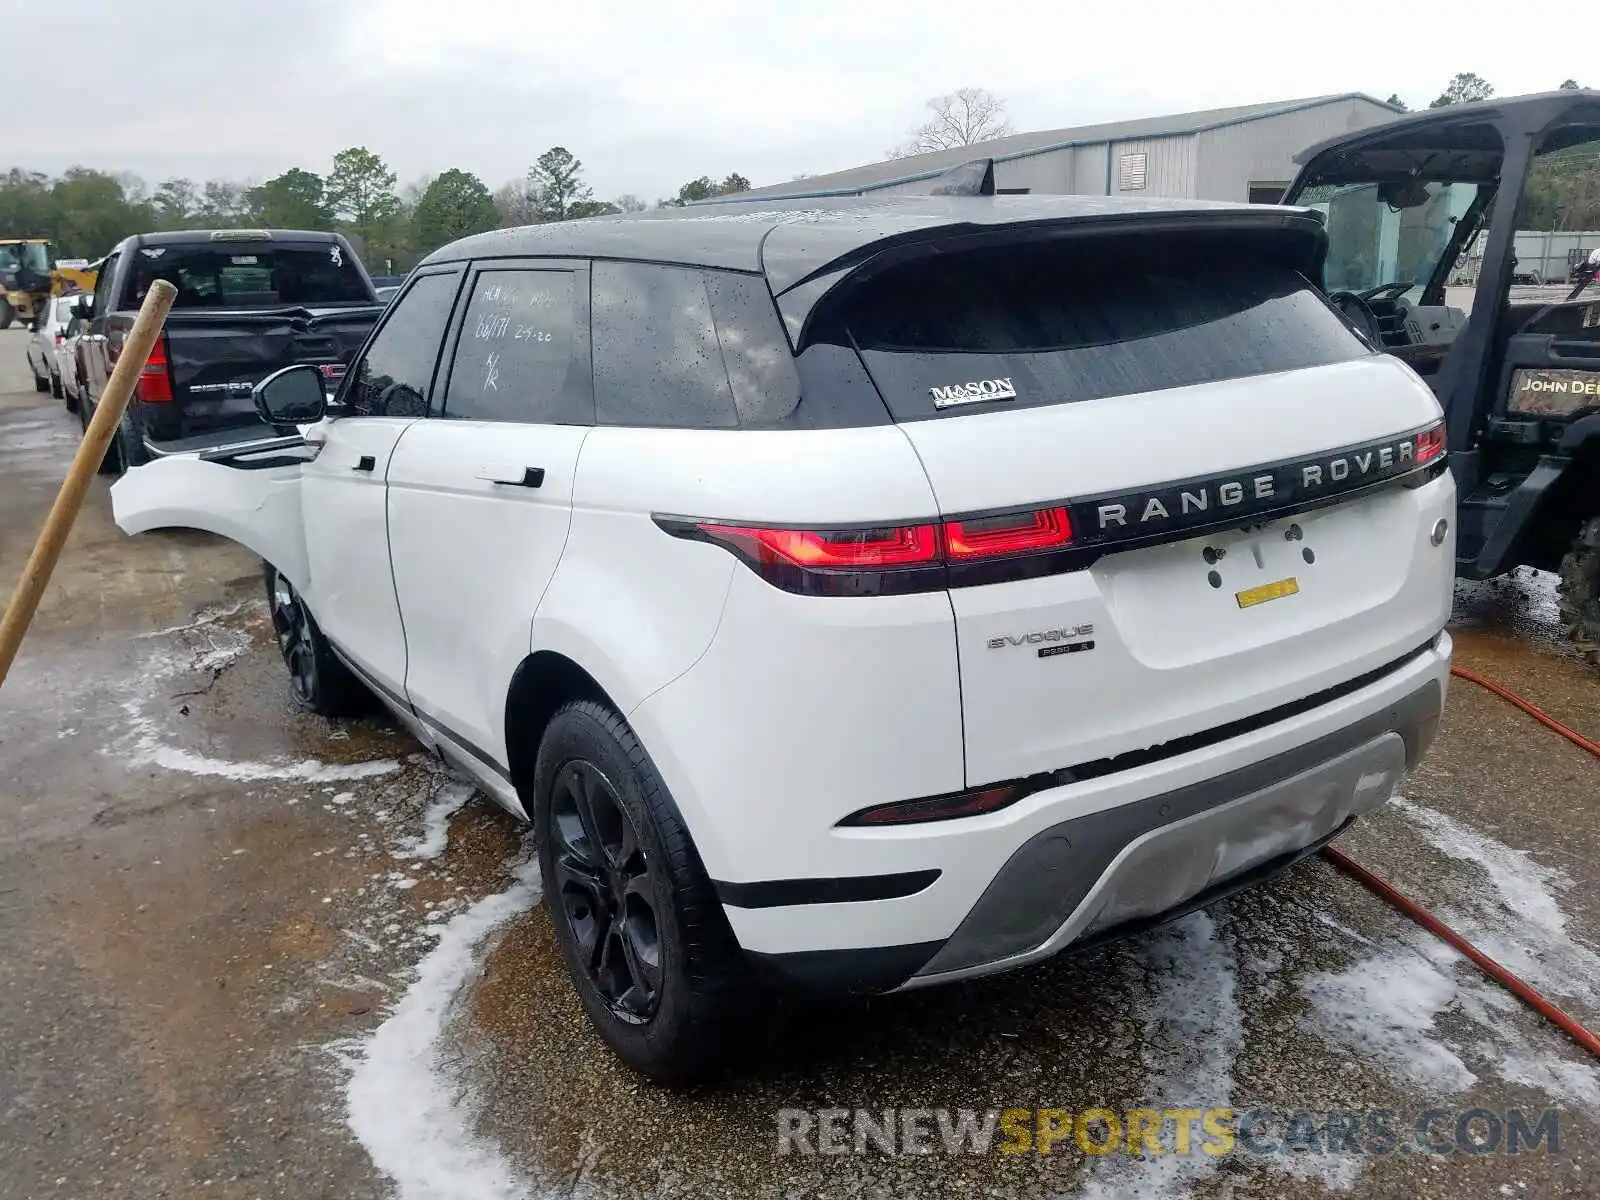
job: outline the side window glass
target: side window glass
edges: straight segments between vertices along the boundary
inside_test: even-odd
[[[567,270],[506,269],[482,271],[474,282],[446,389],[443,415],[447,418],[547,424],[589,424],[592,418],[585,372],[579,364],[583,343],[576,317],[579,275]]]
[[[702,272],[694,269],[637,264],[595,262],[592,272],[594,391],[597,421],[604,424],[688,428],[734,428],[739,422]]]
[[[388,311],[386,321],[352,372],[345,398],[352,411],[357,415],[419,417],[427,415],[429,385],[453,304],[459,276],[455,273],[420,276]]]
[[[114,279],[119,263],[119,256],[111,256],[104,261],[98,273],[92,301],[92,314],[94,318],[102,317],[112,308],[110,292],[114,284]]]
[[[723,360],[741,427],[751,428],[769,427],[786,421],[800,402],[798,372],[766,282],[759,276],[707,270],[704,276]]]

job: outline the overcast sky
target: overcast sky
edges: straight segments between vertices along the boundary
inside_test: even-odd
[[[758,185],[877,161],[916,124],[926,99],[962,86],[985,87],[1006,99],[1018,131],[1348,91],[1401,95],[1413,108],[1425,105],[1457,71],[1477,71],[1505,95],[1552,89],[1569,75],[1600,87],[1600,8],[1580,0],[1493,8],[1474,18],[1475,0],[1440,5],[1344,0],[1332,5],[1144,0],[1026,2],[686,0],[624,3],[586,0],[75,0],[60,4],[0,0],[6,14],[8,119],[0,129],[0,162],[54,172],[74,163],[142,174],[153,184],[166,177],[264,179],[295,165],[323,173],[333,152],[360,143],[383,157],[404,183],[457,166],[498,187],[556,143],[578,155],[599,198],[630,192],[654,201],[693,177],[740,172]]]

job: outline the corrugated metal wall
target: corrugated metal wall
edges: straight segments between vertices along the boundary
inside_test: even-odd
[[[1191,135],[1120,141],[1110,144],[1112,194],[1157,197],[1187,197],[1193,194],[1195,170],[1195,137]],[[1137,186],[1141,174],[1144,187]]]
[[[1286,184],[1294,175],[1293,155],[1328,137],[1393,119],[1393,112],[1375,103],[1352,98],[1232,125],[1206,132],[1069,147],[996,163],[996,186],[1003,189],[1026,188],[1037,194],[1124,195],[1246,201],[1250,184]],[[1142,153],[1144,188],[1123,187],[1127,170]],[[887,191],[917,191],[927,186],[922,181],[883,189]]]
[[[1224,127],[1196,135],[1198,168],[1195,177],[1195,190],[1187,194],[1200,199],[1246,201],[1249,183],[1288,183],[1295,173],[1294,154],[1327,138],[1394,119],[1395,114],[1383,106],[1360,99],[1349,99]]]

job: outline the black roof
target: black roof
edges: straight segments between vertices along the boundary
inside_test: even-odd
[[[461,239],[430,254],[421,266],[467,259],[525,257],[611,258],[764,273],[775,295],[813,276],[828,265],[885,240],[1043,223],[1114,222],[1192,216],[1199,224],[1219,217],[1276,227],[1303,215],[1295,209],[1190,200],[1084,196],[945,196],[882,194],[876,196],[746,202],[672,209],[497,230]]]

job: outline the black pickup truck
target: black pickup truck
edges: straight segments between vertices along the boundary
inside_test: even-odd
[[[117,474],[154,457],[273,437],[274,431],[260,422],[251,399],[251,386],[276,369],[296,362],[319,365],[331,393],[375,324],[382,307],[370,277],[349,243],[336,233],[275,230],[217,230],[141,234],[124,239],[104,260],[93,296],[80,299],[76,314],[84,324],[77,351],[82,419],[86,428],[150,285],[158,278],[172,282],[178,293],[162,336],[143,367],[134,395],[100,470]]]

